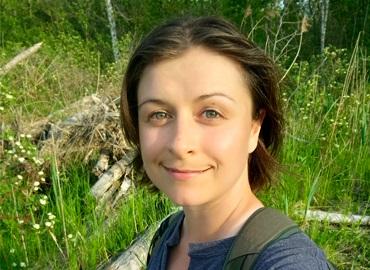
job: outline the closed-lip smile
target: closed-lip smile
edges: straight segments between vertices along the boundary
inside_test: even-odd
[[[173,177],[179,180],[186,180],[198,175],[210,169],[211,168],[201,169],[195,169],[197,170],[191,169],[181,169],[169,167],[162,165],[165,170]]]

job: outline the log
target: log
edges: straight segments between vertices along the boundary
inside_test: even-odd
[[[169,215],[168,215],[160,221],[153,224],[148,227],[143,233],[139,235],[127,249],[112,257],[108,261],[97,267],[97,270],[137,270],[146,269],[146,264],[147,256],[150,246],[151,240],[159,226],[167,217],[181,209],[180,207],[174,207]]]
[[[332,224],[357,224],[361,225],[366,226],[370,225],[370,216],[355,215],[353,214],[346,215],[338,213],[332,212],[328,212],[317,210],[308,210],[305,215],[305,220],[312,221],[324,221],[328,222]]]
[[[146,231],[137,238],[132,245],[123,252],[113,257],[106,263],[97,268],[99,270],[138,270],[145,269],[147,256],[151,241],[152,238],[160,223],[158,222],[149,227]]]
[[[100,176],[108,169],[109,165],[109,161],[110,157],[109,158],[109,153],[107,150],[103,149],[101,152],[101,154],[99,157],[98,161],[92,170],[93,172],[96,176]]]
[[[4,66],[5,67],[0,68],[0,76],[7,74],[7,73],[19,63],[33,54],[41,48],[42,44],[42,42],[36,44],[31,47],[20,53],[16,56]]]
[[[128,155],[116,162],[113,166],[111,166],[109,170],[104,173],[93,186],[91,190],[95,198],[99,199],[103,197],[106,192],[110,189],[111,189],[112,185],[121,178],[124,174],[128,174],[131,169],[130,166],[132,159],[133,158]]]
[[[132,163],[135,153],[131,151],[126,154],[123,158],[119,160],[104,173],[100,177],[91,189],[92,193],[97,200],[97,209],[102,209],[103,206],[105,206],[107,210],[112,210],[118,203],[128,192],[130,188],[133,184],[133,170]]]

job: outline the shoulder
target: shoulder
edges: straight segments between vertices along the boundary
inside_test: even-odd
[[[281,269],[287,270],[304,269],[302,270],[308,269],[312,270],[330,269],[329,264],[322,250],[306,235],[302,232],[298,232],[285,238],[280,239],[268,246],[257,258],[254,269],[256,270]]]
[[[159,227],[155,233],[151,241],[149,250],[147,260],[148,269],[162,269],[159,266],[166,263],[167,257],[167,246],[175,246],[179,242],[180,238],[180,228],[184,215],[183,211],[179,211],[170,215],[162,221]]]

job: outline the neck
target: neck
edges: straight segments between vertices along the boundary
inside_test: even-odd
[[[263,206],[263,205],[254,194],[251,190],[248,183],[248,186],[241,187],[237,185],[234,187],[235,191],[239,189],[239,192],[227,192],[216,201],[210,202],[205,205],[195,206],[184,206],[185,218],[182,231],[182,240],[189,243],[192,242],[205,242],[223,239],[234,236],[237,234],[245,222],[253,213],[255,211]],[[240,188],[246,189],[242,196],[235,196],[235,194],[240,194]]]

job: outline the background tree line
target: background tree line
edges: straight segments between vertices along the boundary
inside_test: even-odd
[[[368,48],[370,44],[368,29],[370,29],[369,18],[369,1],[365,0],[264,0],[260,1],[242,0],[144,0],[137,1],[129,0],[111,0],[118,39],[128,34],[140,37],[144,33],[160,22],[171,17],[182,15],[217,15],[224,16],[238,25],[257,43],[268,50],[276,50],[284,48],[289,56],[293,57],[295,53],[293,48],[297,48],[299,42],[300,26],[304,17],[305,29],[299,57],[303,60],[308,59],[311,55],[320,53],[324,46],[331,46],[351,49],[361,34],[361,45]],[[0,48],[13,47],[15,43],[23,46],[27,46],[43,40],[50,40],[66,34],[76,36],[101,54],[102,63],[113,61],[113,57],[106,1],[102,0],[93,0],[89,1],[81,0],[70,1],[64,0],[53,1],[47,0],[32,0],[26,1],[0,0]]]

